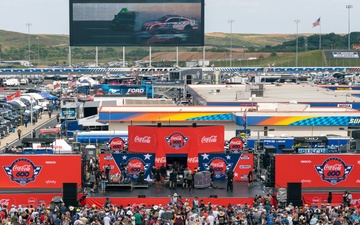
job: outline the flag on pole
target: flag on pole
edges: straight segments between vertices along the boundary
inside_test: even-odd
[[[312,26],[313,24],[313,27],[315,27],[320,25],[320,17],[314,22],[313,22]]]
[[[243,114],[242,119],[244,121],[246,121],[247,113],[247,109],[245,109]]]

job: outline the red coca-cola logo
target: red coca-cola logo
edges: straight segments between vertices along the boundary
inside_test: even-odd
[[[209,164],[209,166],[212,166],[214,170],[214,176],[218,178],[224,176],[226,174],[227,166],[226,162],[223,159],[219,158],[214,158]]]
[[[124,150],[125,142],[122,138],[116,137],[111,140],[109,145],[111,146],[109,147],[111,151],[122,151]]]
[[[322,165],[315,165],[315,168],[317,172],[322,179],[323,180],[335,185],[340,182],[346,179],[348,175],[349,175],[353,168],[353,165],[346,165],[344,161],[341,159],[336,157],[332,157],[325,160]]]
[[[155,163],[160,164],[166,164],[166,157],[156,157],[155,159]]]
[[[241,138],[237,137],[232,137],[234,138],[230,139],[229,144],[229,150],[232,151],[238,151],[243,150],[243,142]]]
[[[203,136],[201,139],[201,143],[203,144],[212,143],[216,143],[218,138],[218,137],[217,135],[214,135],[210,136]]]
[[[130,159],[128,163],[127,164],[127,169],[128,175],[135,176],[141,171],[144,170],[144,165],[142,161],[138,159],[134,158],[136,159]]]
[[[151,142],[151,136],[135,136],[134,141],[136,143],[141,143],[150,144]]]
[[[25,185],[30,182],[33,182],[40,173],[42,166],[35,166],[33,162],[31,160],[24,158],[20,158],[16,160],[9,166],[5,166],[3,167],[6,173],[10,178],[13,182],[19,183],[21,185]]]
[[[171,136],[165,137],[166,142],[170,145],[169,146],[174,148],[177,149],[181,148],[186,145],[187,141],[188,141],[188,137],[186,137],[181,133],[179,132],[175,132],[170,135]]]

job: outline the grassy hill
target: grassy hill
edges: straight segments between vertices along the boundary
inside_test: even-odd
[[[275,56],[268,53],[254,52],[248,53],[245,49],[252,47],[257,49],[267,45],[274,46],[278,45],[296,38],[295,34],[242,34],[232,33],[234,34],[214,32],[205,34],[205,44],[208,51],[211,48],[230,49],[230,43],[232,37],[232,66],[240,67],[253,66],[265,67],[270,65],[290,67],[296,65],[294,52],[285,53],[277,52]],[[360,59],[354,59],[349,60],[339,59],[325,60],[323,52],[318,50],[314,51],[299,52],[298,59],[298,67],[319,66],[360,66]],[[7,50],[11,48],[27,48],[29,34],[0,30],[0,44],[3,50]],[[30,34],[30,40],[32,45],[38,45],[46,47],[62,47],[67,48],[69,41],[69,35]],[[175,61],[176,57],[174,47],[152,47],[152,62]],[[179,61],[184,64],[187,61],[203,59],[202,47],[179,47]],[[205,59],[216,66],[230,66],[229,58],[231,53],[225,51],[219,52],[207,51]],[[76,48],[82,48],[92,51],[95,47],[73,47],[72,63],[87,62],[95,62],[94,58],[85,59],[84,57],[76,55]],[[67,63],[67,58],[49,58],[41,59],[37,61],[41,65],[45,66],[50,64],[61,63]],[[114,49],[119,52],[118,57],[112,58],[104,56],[99,56],[99,62],[107,62],[117,60],[122,60],[122,47],[115,47]],[[136,49],[141,49],[148,52],[148,47],[126,47],[126,54],[130,54],[130,52]],[[139,59],[148,60],[148,56],[139,58]],[[302,36],[309,36],[313,34],[299,34]]]
[[[221,33],[218,32],[214,33],[209,33],[205,34],[205,42],[206,46],[219,47],[230,47],[230,38],[232,35],[232,40],[233,48],[261,47],[268,45],[277,45],[289,40],[293,40],[295,37],[295,35],[273,34],[238,34],[234,33],[231,35],[227,33]],[[2,30],[0,30],[0,43],[4,49],[8,49],[11,47],[26,47],[28,43],[28,34]],[[36,34],[30,34],[30,39],[31,43],[35,44],[40,43],[40,45],[51,46],[68,46],[69,42],[69,36],[67,35]]]

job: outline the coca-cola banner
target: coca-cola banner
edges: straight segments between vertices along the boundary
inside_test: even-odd
[[[0,157],[1,164],[0,173],[0,187],[3,188],[62,188],[63,183],[77,183],[79,188],[81,187],[81,155],[25,155],[21,156],[17,155],[4,155]]]
[[[5,205],[9,206],[14,205],[19,206],[17,205],[21,205],[24,207],[28,207],[31,205],[34,207],[43,204],[46,206],[50,204],[52,200],[55,196],[61,196],[62,198],[62,193],[53,193],[49,194],[35,193],[37,194],[31,193],[27,193],[29,194],[0,194],[0,205],[4,206]],[[7,208],[10,209],[10,207]]]
[[[225,180],[227,170],[232,169],[234,172],[234,181],[247,181],[247,176],[250,170],[252,170],[254,165],[254,159],[252,154],[211,154],[203,153],[198,155],[199,163],[199,171],[209,170],[210,166],[212,166],[214,170],[214,180]]]
[[[143,126],[129,126],[128,129],[128,148],[129,152],[144,152],[155,153],[157,150],[158,145],[157,140],[157,128],[153,127]]]
[[[229,144],[229,150],[232,151],[239,151],[243,150],[243,142],[242,138],[238,137],[234,137],[230,139]]]
[[[116,138],[112,138],[109,144],[109,146],[110,150],[116,152],[120,152],[124,150],[125,145],[125,141],[122,138],[118,137],[114,137]]]
[[[359,172],[360,170],[360,155],[356,154],[309,154],[285,155],[277,154],[275,160],[275,169],[276,173],[275,175],[276,187],[286,187],[288,182],[301,182],[303,187],[308,188],[358,188],[360,184]]]
[[[106,166],[110,166],[111,170],[110,171],[110,176],[118,174],[122,174],[121,173],[120,169],[122,162],[126,167],[125,171],[128,178],[129,177],[133,180],[137,180],[139,176],[139,171],[144,171],[145,180],[151,180],[151,168],[153,167],[155,159],[155,154],[145,154],[100,154],[100,165],[102,169]]]
[[[165,154],[186,154],[193,151],[197,153],[208,152],[208,153],[223,152],[224,150],[224,127],[222,126],[175,127],[159,127],[137,126],[129,126],[128,130],[129,132],[129,137],[128,142],[129,152],[145,152],[154,153],[161,149],[165,150]]]

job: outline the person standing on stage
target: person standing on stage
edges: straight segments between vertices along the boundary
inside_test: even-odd
[[[105,169],[106,178],[110,183],[110,176],[111,166],[112,165],[108,164]]]
[[[231,191],[232,193],[233,189],[233,182],[234,174],[232,169],[229,169],[227,172],[226,176],[227,184],[227,191]]]
[[[253,182],[254,174],[253,170],[250,170],[247,177],[248,177],[248,188],[254,187],[253,186]]]
[[[210,180],[211,184],[210,182],[212,188],[214,185],[214,170],[213,166],[210,166],[209,170],[210,174]]]
[[[191,171],[187,166],[184,171],[184,176],[182,188],[185,189],[183,188],[187,189],[188,187],[188,180],[187,182],[188,174],[192,175],[191,174]]]
[[[166,169],[164,163],[160,166],[160,168],[161,180],[163,186],[165,183],[166,173]]]
[[[159,188],[161,183],[161,178],[160,169],[157,169],[155,175],[155,183],[157,188]]]
[[[126,176],[126,166],[124,162],[122,162],[120,167],[121,177],[120,182],[123,183],[124,183],[127,177]]]
[[[173,168],[170,178],[170,185],[171,183],[170,189],[174,189],[174,191],[177,187],[178,172]]]

